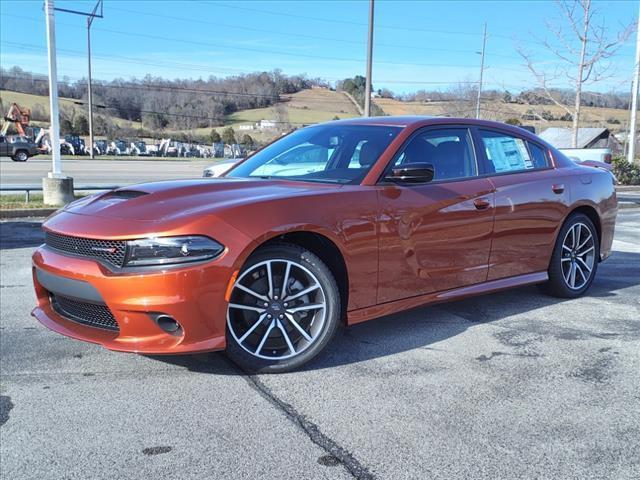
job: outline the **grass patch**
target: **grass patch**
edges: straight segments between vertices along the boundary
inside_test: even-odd
[[[43,194],[31,193],[28,202],[26,202],[26,195],[22,193],[20,194],[4,194],[0,195],[0,209],[5,210],[30,209],[56,208],[43,203]],[[87,194],[79,194],[75,195],[76,200],[83,197]]]

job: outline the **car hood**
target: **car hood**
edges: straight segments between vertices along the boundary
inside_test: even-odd
[[[95,195],[78,200],[65,207],[64,212],[90,216],[161,222],[178,218],[184,219],[196,215],[216,214],[222,210],[245,204],[319,193],[335,191],[340,185],[325,184],[269,179],[214,178],[210,179],[169,181],[156,182],[134,185]]]

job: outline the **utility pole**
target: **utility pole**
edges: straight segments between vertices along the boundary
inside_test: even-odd
[[[87,92],[88,96],[88,105],[89,113],[88,117],[89,123],[89,140],[90,158],[94,160],[94,150],[93,146],[94,142],[93,123],[93,111],[92,104],[93,100],[92,93],[92,78],[91,55],[91,37],[90,30],[93,20],[97,16],[96,13],[99,6],[100,8],[100,13],[99,17],[102,18],[103,12],[102,10],[103,0],[98,0],[90,16],[87,17],[87,43],[88,65],[88,88]]]
[[[93,145],[94,141],[93,130],[93,110],[92,105],[93,101],[92,94],[92,78],[91,55],[91,38],[90,29],[94,18],[103,18],[103,0],[98,0],[90,13],[63,8],[54,8],[57,11],[85,16],[87,17],[87,44],[88,66],[88,87],[87,85],[88,107],[89,137],[89,142],[90,158],[93,159],[94,155]],[[98,8],[101,11],[98,13]]]
[[[364,109],[364,116],[369,118],[371,111],[371,101],[372,79],[372,61],[373,39],[374,9],[374,0],[370,0],[369,11],[369,23],[368,36],[367,55],[366,78],[365,92]]]
[[[92,96],[92,79],[91,56],[91,40],[90,29],[93,17],[87,17],[87,43],[88,65],[88,87],[87,91],[88,99],[88,107],[89,113],[88,117],[89,129],[89,142],[90,158],[94,160],[94,151],[93,146],[94,142],[93,131],[93,119]]]
[[[631,110],[629,130],[629,147],[627,157],[628,163],[633,163],[635,155],[635,151],[637,130],[638,91],[640,79],[640,7],[639,9],[639,21],[637,25],[637,32],[636,51],[632,95]]]
[[[47,33],[48,59],[49,87],[50,119],[51,125],[49,130],[52,152],[52,170],[49,174],[49,178],[58,178],[62,176],[60,153],[59,114],[58,107],[57,68],[56,52],[55,31],[54,0],[45,0],[46,27]]]
[[[481,53],[480,51],[481,56],[481,60],[479,82],[477,95],[476,108],[476,119],[480,119],[481,92],[482,94],[483,78],[484,66],[485,54],[487,35],[487,25],[485,21],[484,25],[483,38],[483,43]]]

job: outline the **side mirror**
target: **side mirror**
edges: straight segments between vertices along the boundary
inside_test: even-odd
[[[433,180],[434,174],[434,166],[429,163],[415,162],[417,163],[409,163],[393,168],[390,173],[385,179],[394,183],[407,184],[416,184],[427,183]]]

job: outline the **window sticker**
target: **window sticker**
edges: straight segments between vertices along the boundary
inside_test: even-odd
[[[504,136],[502,137],[483,137],[487,158],[493,163],[496,173],[530,169],[534,167],[525,144],[523,140],[511,137]]]

